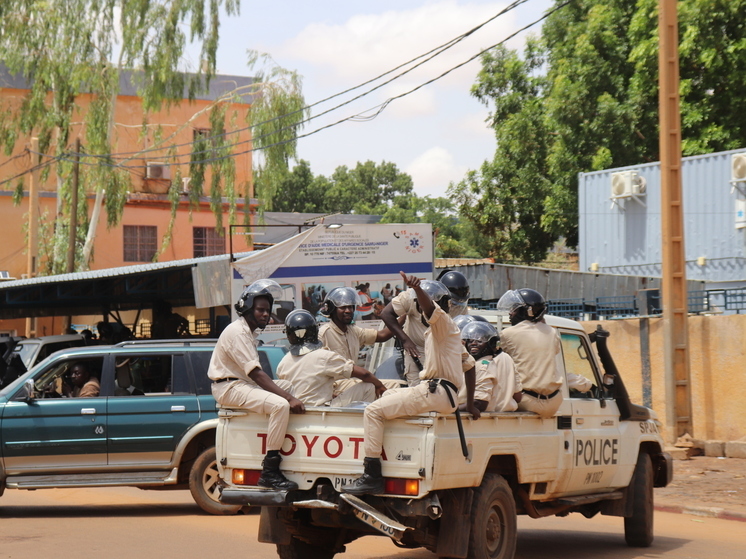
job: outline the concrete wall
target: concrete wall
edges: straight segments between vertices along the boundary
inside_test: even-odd
[[[694,432],[690,434],[697,439],[735,441],[746,437],[746,319],[746,315],[729,315],[725,316],[693,316],[689,318],[688,327]],[[634,403],[651,403],[662,423],[666,423],[666,408],[663,322],[661,318],[649,318],[649,348],[650,380],[647,390],[643,378],[643,362],[644,354],[641,350],[641,321],[646,319],[633,318],[617,320],[582,322],[587,333],[595,330],[598,323],[610,332],[609,348]]]

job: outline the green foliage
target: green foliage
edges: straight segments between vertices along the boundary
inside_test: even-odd
[[[40,150],[60,157],[69,152],[78,97],[83,93],[91,94],[91,104],[85,115],[83,138],[86,154],[102,156],[92,165],[81,165],[81,178],[104,196],[108,226],[116,225],[121,217],[130,183],[129,175],[109,155],[112,151],[113,116],[121,70],[139,69],[139,92],[146,112],[182,100],[185,89],[191,99],[206,86],[214,71],[221,6],[230,16],[239,10],[239,0],[69,0],[63,1],[3,0],[0,4],[0,58],[12,74],[22,75],[31,86],[18,110],[0,107],[3,118],[0,127],[0,146],[10,154],[19,140],[34,135],[40,138]],[[185,48],[189,42],[200,44],[202,65],[192,74],[185,73],[182,64]],[[60,198],[69,202],[69,169],[61,158],[56,170],[61,182]],[[48,269],[57,270],[67,250],[61,246],[53,251]],[[58,221],[53,234],[59,245],[64,244],[63,235],[68,223]],[[47,180],[51,166],[42,171],[41,181]],[[68,216],[76,210],[65,207],[62,214]]]
[[[658,0],[576,0],[547,18],[540,38],[529,41],[523,56],[500,47],[484,55],[472,94],[491,108],[488,122],[496,132],[497,146],[494,158],[451,189],[461,214],[490,239],[490,254],[499,259],[514,259],[529,262],[540,261],[552,242],[564,236],[569,246],[577,246],[577,173],[658,160]],[[746,0],[679,0],[682,138],[684,156],[743,147],[746,136],[746,98],[742,94],[746,65],[746,28],[743,24]]]

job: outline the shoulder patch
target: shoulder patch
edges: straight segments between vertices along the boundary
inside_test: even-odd
[[[488,365],[490,362],[490,360],[487,360],[485,359],[481,361],[481,365],[482,364]]]

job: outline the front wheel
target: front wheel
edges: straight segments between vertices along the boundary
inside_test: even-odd
[[[506,480],[497,474],[486,473],[480,486],[474,490],[474,496],[472,506],[472,523],[469,544],[468,559],[512,559],[515,553],[517,537],[517,519],[515,501],[511,490]]]
[[[222,504],[219,500],[219,489],[220,481],[217,464],[215,447],[210,447],[200,454],[192,466],[189,477],[189,487],[194,500],[205,512],[215,515],[224,515],[235,514],[241,509],[241,505],[230,505]]]
[[[331,549],[307,543],[292,536],[290,544],[277,544],[277,552],[280,559],[332,559],[336,553]]]
[[[624,521],[625,537],[628,546],[635,547],[649,547],[652,543],[654,538],[653,531],[653,519],[654,513],[653,490],[654,485],[652,461],[648,453],[641,452],[638,457],[629,492],[633,501],[632,505],[633,513],[631,517],[625,517]]]

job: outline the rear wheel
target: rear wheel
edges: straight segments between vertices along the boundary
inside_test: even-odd
[[[220,480],[217,467],[216,452],[214,447],[210,447],[202,452],[193,464],[189,477],[189,488],[196,503],[206,512],[216,515],[224,515],[235,514],[241,509],[241,505],[230,505],[222,504],[219,500],[219,492]]]
[[[512,559],[515,553],[517,534],[516,506],[512,492],[506,480],[497,474],[487,473],[479,487],[474,490],[472,509],[472,523],[469,544],[468,559]]]
[[[632,507],[633,513],[631,517],[624,517],[625,540],[630,547],[649,547],[652,543],[654,538],[653,531],[654,504],[653,499],[653,468],[651,458],[647,453],[641,452],[638,458],[630,488],[630,492],[633,503]]]
[[[294,537],[292,537],[290,544],[277,544],[277,552],[280,559],[332,559],[336,553],[329,548],[307,543]]]

